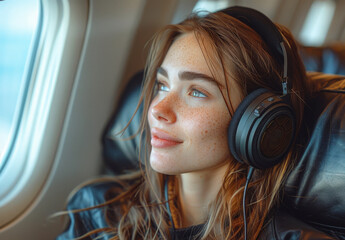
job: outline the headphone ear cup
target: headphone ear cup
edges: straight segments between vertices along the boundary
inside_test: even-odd
[[[263,169],[271,167],[277,164],[285,157],[287,152],[293,141],[295,133],[295,120],[292,107],[284,100],[280,97],[270,92],[266,89],[258,89],[247,96],[240,104],[237,108],[231,120],[228,130],[228,142],[229,148],[232,154],[237,161],[248,164],[256,168]]]
[[[228,145],[231,152],[235,159],[241,163],[247,163],[248,165],[248,162],[243,161],[236,149],[237,149],[236,144],[236,132],[240,121],[244,113],[247,109],[249,105],[253,102],[253,100],[267,91],[266,89],[261,88],[254,91],[250,94],[246,96],[238,106],[230,122],[230,124],[228,130]]]

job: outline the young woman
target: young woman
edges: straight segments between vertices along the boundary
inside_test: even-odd
[[[306,84],[306,73],[296,49],[296,44],[291,34],[281,26],[276,26],[283,38],[289,60],[294,66],[289,68],[289,99],[295,113],[296,123],[296,132],[292,145],[283,160],[275,166],[265,169],[256,169],[247,190],[245,219],[242,204],[247,175],[250,168],[248,164],[237,161],[228,148],[228,128],[237,107],[246,96],[257,89],[264,88],[281,95],[282,91],[282,75],[284,64],[273,57],[267,44],[257,32],[241,21],[221,11],[201,17],[193,16],[179,24],[166,26],[154,37],[147,64],[142,99],[144,108],[140,133],[146,132],[145,147],[142,161],[144,165],[139,173],[126,177],[117,177],[113,182],[102,186],[105,193],[104,202],[90,200],[91,204],[98,203],[95,207],[86,204],[74,207],[78,208],[89,207],[85,210],[70,211],[72,220],[68,229],[58,239],[82,236],[86,238],[102,233],[101,237],[112,239],[244,239],[245,234],[248,239],[267,239],[262,234],[270,221],[273,211],[279,207],[279,195],[282,184],[298,156],[299,152],[298,146],[303,140],[303,135],[300,130],[303,123],[304,98],[308,95]],[[76,205],[93,195],[93,189],[86,198],[82,196],[85,192],[76,194],[72,201]],[[86,214],[87,211],[99,211],[95,213]],[[102,218],[97,224],[94,218]],[[106,209],[104,213],[98,209]]]

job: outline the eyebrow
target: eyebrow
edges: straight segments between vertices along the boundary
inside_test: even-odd
[[[179,78],[182,80],[205,80],[212,83],[213,84],[215,84],[221,88],[224,88],[222,84],[217,81],[213,78],[205,74],[197,72],[189,71],[181,71],[183,72],[179,72]],[[166,70],[162,67],[158,67],[157,72],[167,78],[168,78],[168,74]]]

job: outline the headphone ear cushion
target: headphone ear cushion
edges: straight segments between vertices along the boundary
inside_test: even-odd
[[[230,124],[228,130],[228,145],[231,152],[235,159],[241,163],[244,163],[243,158],[242,160],[240,156],[237,152],[236,147],[236,132],[240,121],[244,113],[248,108],[249,105],[259,96],[267,92],[268,92],[268,90],[263,88],[261,88],[254,91],[245,97],[239,105],[235,111],[235,112],[230,122]]]
[[[236,110],[228,128],[228,143],[230,150],[233,155],[239,162],[248,164],[256,168],[263,169],[271,167],[283,160],[294,139],[295,131],[295,119],[293,109],[289,103],[284,99],[266,89],[258,89],[247,96],[240,104]]]

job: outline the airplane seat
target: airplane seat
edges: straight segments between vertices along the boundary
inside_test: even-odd
[[[299,45],[299,50],[302,60],[305,66],[308,71],[328,73],[328,74],[332,74],[345,75],[345,43],[335,43],[327,46],[321,47],[311,47]]]
[[[308,78],[315,90],[311,99],[306,102],[306,122],[309,135],[306,146],[302,146],[303,150],[301,156],[292,172],[288,177],[283,187],[281,208],[295,219],[308,225],[337,239],[345,239],[345,76],[335,75],[313,72],[308,72]],[[138,155],[139,138],[135,137],[125,141],[124,139],[129,137],[138,131],[142,109],[136,114],[123,135],[117,135],[126,125],[132,116],[139,99],[140,88],[144,72],[140,72],[131,79],[123,93],[119,107],[106,128],[103,135],[104,149],[103,154],[106,166],[113,174],[119,174],[138,168]],[[292,232],[297,231],[295,227],[290,227],[288,222],[283,219],[276,223],[273,236],[286,236]]]
[[[138,110],[137,114],[135,114],[131,123],[125,131],[121,132],[129,122],[135,111],[140,98],[141,86],[143,81],[144,71],[139,71],[128,82],[119,100],[118,107],[114,113],[105,129],[102,137],[103,151],[103,155],[106,171],[115,174],[122,174],[139,168],[138,156],[139,152],[140,137],[138,135],[129,141],[124,140],[130,138],[137,133],[140,125],[142,109],[142,105]]]
[[[297,218],[324,232],[334,237],[341,239],[345,239],[345,137],[345,76],[337,75],[330,75],[316,72],[308,74],[310,80],[312,80],[315,88],[318,89],[307,104],[305,116],[308,127],[310,130],[307,146],[303,147],[303,152],[296,165],[288,177],[284,187],[283,207],[291,214]]]

